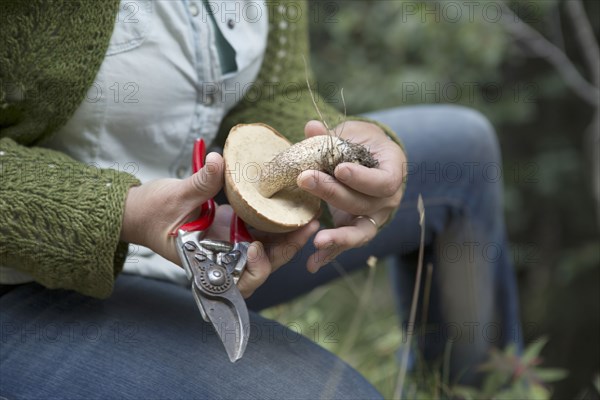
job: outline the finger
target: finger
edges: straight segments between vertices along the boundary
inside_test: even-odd
[[[255,235],[256,238],[261,240],[264,244],[272,266],[272,272],[291,260],[297,252],[301,250],[313,234],[316,233],[320,226],[318,221],[314,220],[305,226],[295,231],[285,234],[263,234]]]
[[[340,252],[353,248],[364,246],[377,234],[377,227],[366,218],[354,218],[350,225],[340,227],[333,229],[328,229],[320,231],[314,239],[314,244],[317,249],[326,249],[334,244]]]
[[[247,258],[247,265],[237,285],[240,292],[244,298],[248,297],[261,285],[265,282],[271,272],[271,264],[262,243],[258,242],[254,242],[248,247]]]
[[[217,194],[221,189],[223,185],[223,170],[224,166],[222,157],[216,153],[210,153],[206,158],[205,166],[199,171],[190,177],[185,179],[184,193],[182,195],[184,201],[192,201],[196,203],[201,203]]]
[[[286,234],[274,248],[270,249],[271,259],[273,270],[273,272],[283,265],[290,261],[306,244],[310,237],[314,235],[318,230],[320,226],[319,222],[315,220],[310,223],[306,226],[296,231]]]
[[[370,168],[354,163],[342,163],[337,166],[334,172],[334,177],[344,184],[358,192],[375,197],[389,197],[393,196],[400,190],[404,176],[403,168],[398,168],[381,162],[379,168]]]
[[[332,261],[338,255],[345,251],[350,249],[365,246],[377,233],[377,227],[366,218],[354,218],[350,225],[334,229],[324,230],[318,233],[314,240],[314,244],[317,250],[313,256],[308,259],[307,269],[314,273],[324,265]]]
[[[325,249],[317,250],[312,256],[308,258],[307,263],[307,270],[311,273],[316,273],[319,269],[333,261],[342,252],[334,243],[330,243]]]
[[[297,185],[302,189],[320,198],[334,207],[345,211],[354,215],[362,215],[372,213],[377,211],[382,207],[383,203],[382,199],[361,193],[341,183],[325,173],[312,170],[301,172],[297,179]]]
[[[305,128],[304,127],[306,139],[307,138],[315,136],[328,134],[327,130],[325,127],[322,122],[316,120],[312,120],[306,123]]]

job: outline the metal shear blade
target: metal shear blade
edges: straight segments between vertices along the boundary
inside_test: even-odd
[[[208,322],[212,324],[224,345],[230,360],[234,362],[241,358],[247,345],[249,333],[249,318],[247,308],[244,300],[236,286],[236,273],[242,273],[246,260],[247,242],[238,243],[233,246],[227,242],[208,240],[199,240],[197,232],[188,233],[180,232],[178,239],[178,247],[186,272],[191,280],[191,287],[194,298],[203,318]]]
[[[245,302],[237,287],[237,283],[246,265],[248,248],[252,239],[243,222],[234,214],[231,221],[230,232],[230,242],[205,239],[204,237],[214,220],[216,206],[213,199],[209,199],[201,206],[199,218],[180,227],[177,232],[177,249],[188,278],[191,282],[192,293],[204,320],[212,324],[224,345],[230,360],[234,362],[241,358],[247,346],[250,326],[248,312]],[[193,162],[193,171],[196,172],[203,167],[205,148],[203,140],[199,140],[194,143]]]
[[[197,286],[193,285],[192,290],[198,307],[203,311],[203,315],[214,327],[223,344],[231,362],[234,362],[242,358],[248,342],[249,330],[249,321],[248,312],[239,312],[239,306],[234,305],[240,301],[244,301],[239,291],[231,291],[230,294],[231,299],[225,299],[221,297],[218,299],[212,299],[201,294]]]

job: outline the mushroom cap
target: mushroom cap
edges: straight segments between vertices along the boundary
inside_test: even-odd
[[[225,193],[233,209],[240,218],[253,227],[266,232],[281,233],[295,230],[305,225],[315,218],[320,208],[320,199],[296,187],[284,189],[269,198],[262,196],[258,191],[258,184],[265,166],[274,156],[290,147],[291,143],[274,129],[266,124],[239,124],[232,128],[225,143],[223,154],[225,165]]]

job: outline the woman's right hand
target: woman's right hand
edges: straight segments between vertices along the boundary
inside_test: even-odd
[[[121,234],[121,240],[130,243],[138,244],[147,247],[168,260],[180,265],[179,257],[176,248],[176,238],[169,233],[176,232],[178,227],[193,219],[202,203],[216,195],[223,185],[223,160],[221,156],[215,153],[210,153],[206,158],[205,167],[186,179],[161,179],[149,182],[142,185],[130,188],[126,199]]]
[[[210,153],[206,158],[205,166],[199,171],[186,179],[159,179],[130,189],[126,198],[121,235],[121,241],[142,245],[149,248],[163,257],[180,266],[181,262],[176,249],[176,238],[170,234],[183,224],[195,218],[202,203],[215,196],[223,188],[224,166],[222,157],[216,153]],[[319,226],[317,220],[296,231],[278,236],[277,240],[270,240],[267,249],[259,242],[253,242],[248,251],[248,262],[244,273],[237,286],[244,297],[251,295],[267,278],[269,274],[291,259],[295,253],[289,250],[302,248],[310,236],[315,233]],[[218,206],[216,212],[215,221],[205,237],[220,240],[229,240],[229,224],[232,213],[231,206]]]

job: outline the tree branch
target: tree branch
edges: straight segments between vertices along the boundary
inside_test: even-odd
[[[592,78],[592,82],[598,87],[600,86],[600,49],[592,27],[581,0],[572,0],[566,2],[566,9],[569,16],[585,61]],[[597,214],[597,221],[600,227],[600,111],[597,106],[591,122],[586,131],[586,146],[589,150],[592,167],[592,183],[594,196],[596,200]]]
[[[505,3],[499,2],[503,9],[501,20],[508,31],[515,37],[520,40],[532,51],[552,64],[563,78],[568,86],[580,97],[592,106],[597,107],[600,103],[600,93],[599,89],[589,82],[582,76],[574,65],[563,52],[559,48],[549,41],[540,33],[518,17]]]
[[[575,32],[585,60],[592,77],[592,82],[596,87],[600,87],[600,50],[591,25],[581,0],[570,0],[565,3],[568,14],[572,21]]]

